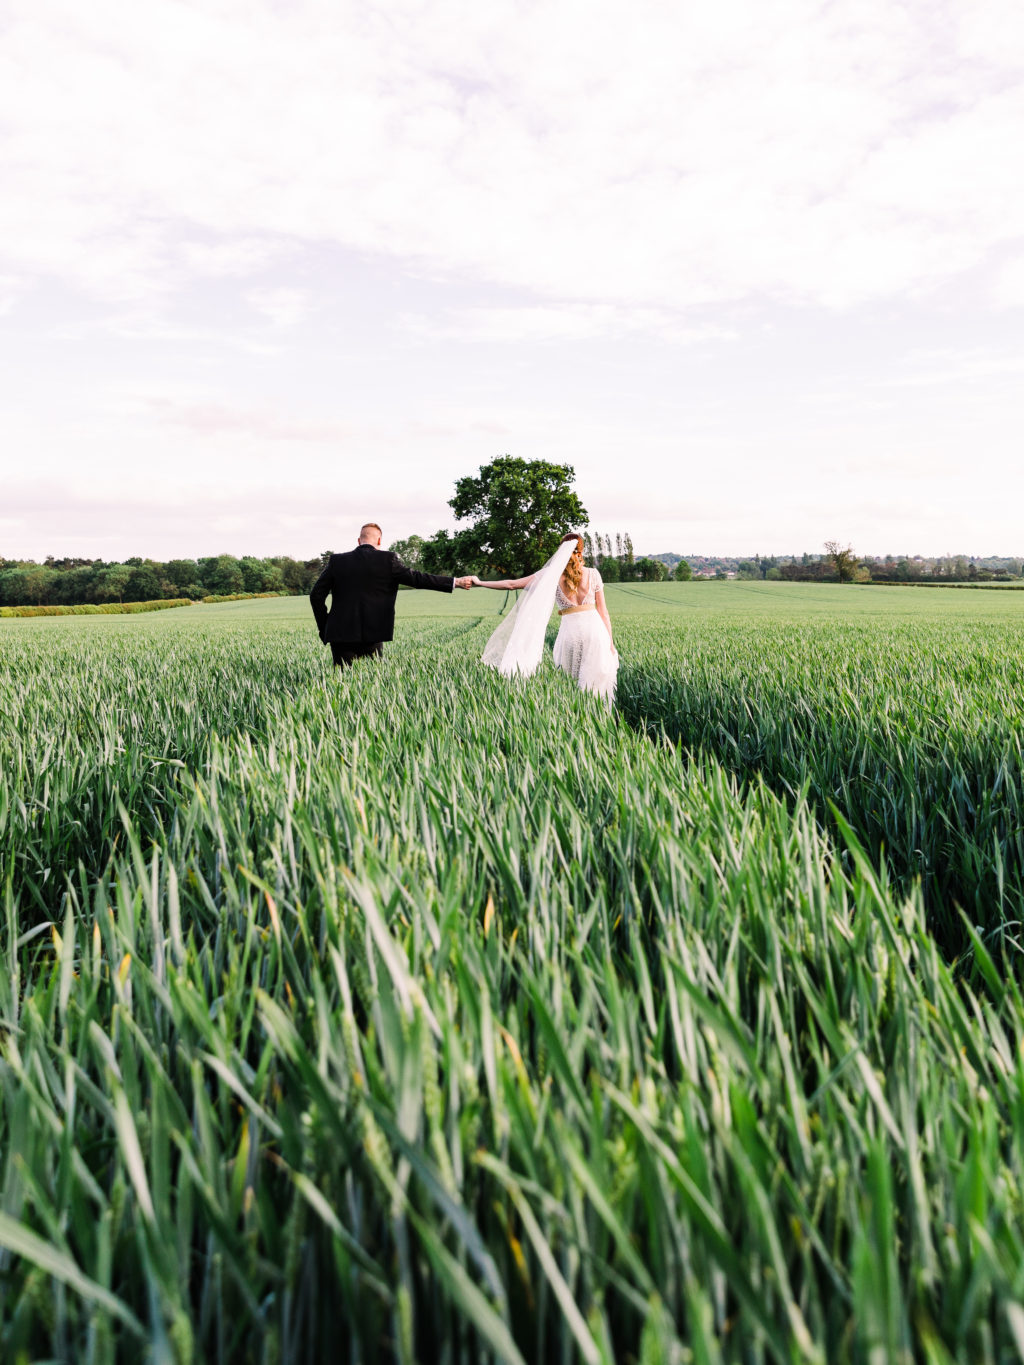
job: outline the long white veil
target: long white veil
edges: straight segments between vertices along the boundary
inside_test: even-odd
[[[557,583],[577,545],[575,539],[562,543],[522,593],[512,610],[489,639],[482,655],[483,662],[495,668],[505,676],[520,674],[528,676],[535,672],[541,660],[546,628],[553,608]]]

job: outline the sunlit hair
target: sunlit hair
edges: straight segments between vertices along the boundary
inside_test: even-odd
[[[575,533],[569,533],[562,537],[562,544],[571,541],[576,541],[576,547],[567,564],[563,574],[570,591],[575,593],[580,585],[583,567],[584,543],[582,537]]]
[[[382,529],[377,523],[372,522],[363,524],[361,529],[359,538],[360,542],[373,540],[374,537],[367,533],[376,532],[378,536],[382,536]]]

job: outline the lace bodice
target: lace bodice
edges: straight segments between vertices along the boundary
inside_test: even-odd
[[[570,599],[563,593],[560,579],[555,591],[556,605],[559,610],[563,611],[574,606],[591,606],[595,604],[596,594],[604,587],[599,571],[593,567],[586,571],[588,575],[586,594],[581,598],[577,595],[575,599]]]

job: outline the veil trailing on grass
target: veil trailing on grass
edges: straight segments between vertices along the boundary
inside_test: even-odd
[[[482,661],[506,676],[518,674],[529,676],[537,669],[542,655],[546,628],[553,608],[557,584],[576,546],[574,540],[562,543],[525,589],[512,610],[489,639],[482,655]]]

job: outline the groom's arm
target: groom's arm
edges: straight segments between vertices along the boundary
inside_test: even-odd
[[[310,592],[310,600],[320,638],[323,642],[328,612],[326,602],[327,596],[332,592],[332,582],[329,574],[329,561]]]
[[[392,556],[392,570],[394,579],[397,583],[417,589],[425,589],[452,593],[456,582],[455,576],[432,574],[413,569],[403,563],[397,556]]]

